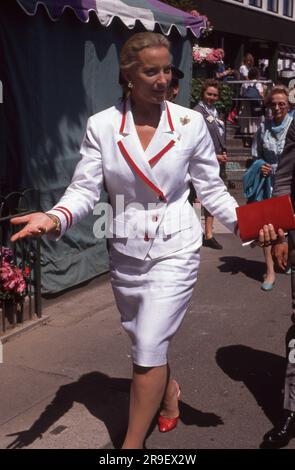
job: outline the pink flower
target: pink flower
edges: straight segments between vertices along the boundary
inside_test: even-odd
[[[16,289],[16,292],[21,295],[23,295],[26,289],[26,284],[24,280],[21,280],[18,285]]]
[[[4,289],[8,291],[12,291],[16,288],[17,284],[17,283],[16,279],[10,279],[6,281],[3,284]]]
[[[13,270],[11,266],[8,262],[4,261],[2,263],[2,267],[0,267],[0,280],[2,280],[4,281],[9,279],[13,274]]]
[[[190,15],[195,16],[200,16],[200,13],[196,10],[192,10],[191,12],[190,10]]]
[[[193,48],[193,60],[196,62],[201,63],[205,62],[212,63],[218,63],[222,61],[224,54],[223,50],[221,49],[214,49],[202,47],[195,45]]]
[[[13,252],[10,248],[4,247],[2,247],[0,251],[0,259],[2,255],[4,261],[8,261],[9,262],[13,260]]]
[[[0,267],[0,297],[7,294],[11,296],[13,294],[24,295],[26,288],[26,283],[22,271],[18,267],[7,261],[3,258]]]

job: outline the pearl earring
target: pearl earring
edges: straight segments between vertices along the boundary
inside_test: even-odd
[[[128,84],[128,88],[131,89],[133,88],[133,86],[132,82],[129,81]]]

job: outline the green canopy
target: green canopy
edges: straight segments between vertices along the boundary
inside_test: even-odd
[[[32,187],[40,190],[41,210],[48,210],[60,198],[71,179],[76,164],[80,157],[79,150],[87,119],[91,115],[114,104],[120,97],[121,91],[118,81],[119,70],[118,57],[121,46],[132,33],[149,29],[161,31],[168,35],[172,43],[174,64],[182,69],[185,75],[177,102],[189,106],[190,102],[191,58],[191,38],[199,34],[205,23],[202,18],[193,17],[154,0],[107,0],[74,0],[66,2],[59,0],[2,0],[0,6],[0,79],[3,85],[3,102],[0,106],[1,193]],[[96,217],[92,214],[69,230],[62,240],[57,243],[42,239],[42,293],[57,292],[80,283],[108,270],[108,258],[105,240],[97,240],[91,231]],[[101,198],[108,199],[105,192]]]

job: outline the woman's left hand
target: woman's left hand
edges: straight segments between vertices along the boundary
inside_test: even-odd
[[[271,165],[266,163],[267,164],[262,165],[261,168],[261,172],[264,177],[267,177],[271,171],[272,167]]]
[[[217,159],[219,162],[220,163],[224,163],[228,161],[228,158],[226,153],[224,152],[223,154],[219,154],[217,155]]]
[[[276,233],[272,224],[267,224],[269,225],[264,225],[262,229],[259,231],[259,235],[257,243],[260,247],[266,247],[272,245],[283,243],[285,243],[285,235],[283,230],[282,229],[278,229],[278,233]]]

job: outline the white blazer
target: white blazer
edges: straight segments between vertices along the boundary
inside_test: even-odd
[[[100,112],[89,118],[86,132],[81,148],[81,159],[77,166],[71,183],[59,202],[48,212],[57,215],[61,221],[61,236],[75,223],[91,212],[100,198],[101,190],[104,184],[108,192],[113,212],[110,222],[110,241],[114,248],[120,252],[132,257],[143,259],[148,255],[152,258],[165,256],[189,245],[196,249],[202,245],[202,230],[200,222],[194,210],[188,202],[189,182],[192,181],[201,203],[228,228],[233,232],[236,224],[236,200],[231,197],[219,175],[219,167],[211,138],[204,120],[200,113],[169,102],[163,102],[161,106],[161,117],[157,130],[145,152],[142,147],[134,123],[129,100]],[[116,200],[121,195],[119,204]]]

